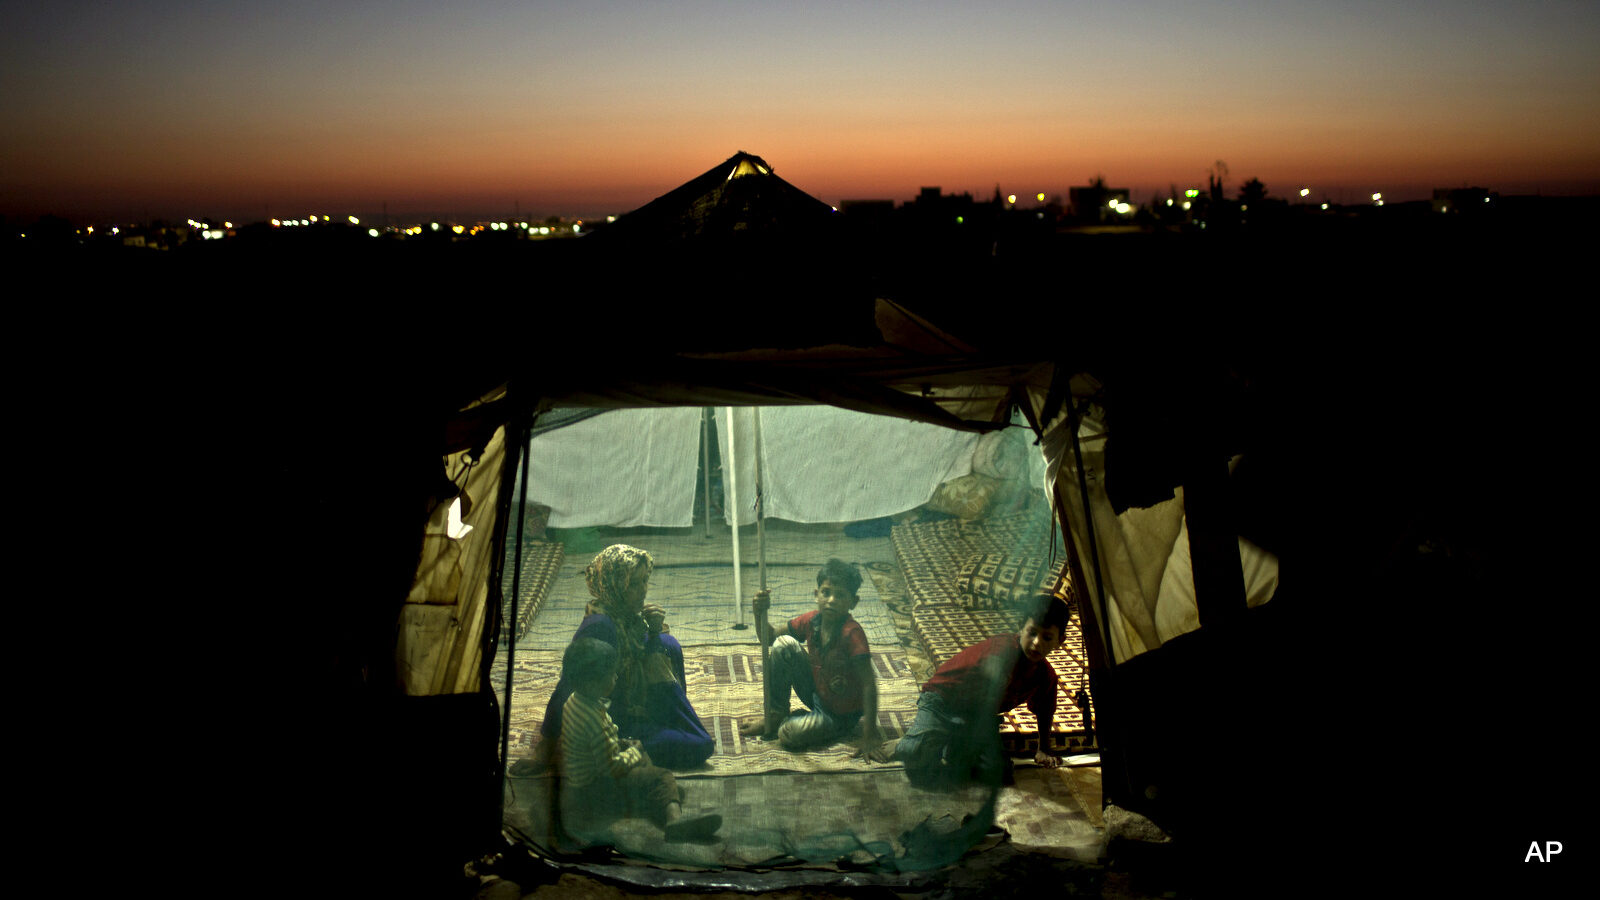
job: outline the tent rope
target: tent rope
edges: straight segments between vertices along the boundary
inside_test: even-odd
[[[1109,609],[1106,600],[1103,577],[1089,502],[1089,491],[1080,442],[1078,438],[1080,409],[1070,400],[1064,404],[1067,411],[1069,428],[1079,484],[1080,497],[1092,566],[1094,571],[1095,591],[1100,612],[1098,617],[1100,628],[1104,635],[1105,649],[1109,656],[1103,676],[1107,682],[1111,682],[1115,661],[1109,628]],[[1133,790],[1127,765],[1119,767],[1124,778],[1124,788],[1131,794]],[[1102,803],[1107,801],[1103,796]]]
[[[1084,666],[1079,669],[1078,687],[1072,699],[1083,717],[1086,743],[1092,745],[1094,741],[1094,725],[1087,687],[1088,667],[1086,657]],[[1021,412],[1035,436],[1034,447],[1042,447],[1044,434],[1040,423],[1027,399],[1015,390],[1011,399],[1012,409]],[[1066,539],[1060,528],[1060,521],[1054,521],[1050,530],[1050,547],[1049,564],[1053,567],[1057,559],[1058,537],[1064,543]],[[1048,735],[1040,734],[1040,748],[1047,750]],[[1080,610],[1079,618],[1081,627],[1083,617]],[[1055,493],[1059,501],[1059,488]]]

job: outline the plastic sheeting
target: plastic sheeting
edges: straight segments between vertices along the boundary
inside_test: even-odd
[[[910,510],[927,502],[942,483],[969,473],[979,436],[929,424],[873,415],[827,406],[752,407],[718,409],[717,430],[725,480],[728,474],[728,429],[735,426],[740,499],[739,525],[755,522],[755,416],[761,416],[760,454],[765,516],[803,523],[846,522],[885,517]]]

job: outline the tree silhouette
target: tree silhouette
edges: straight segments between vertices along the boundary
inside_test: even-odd
[[[1225,183],[1229,173],[1228,165],[1223,160],[1216,160],[1208,175],[1208,186],[1212,199],[1219,202],[1225,199]]]
[[[1258,204],[1266,199],[1267,193],[1265,186],[1259,179],[1253,177],[1242,184],[1239,193],[1239,200],[1245,204]]]

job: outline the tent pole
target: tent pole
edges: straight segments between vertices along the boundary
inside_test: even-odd
[[[711,488],[709,444],[712,438],[711,421],[713,414],[712,408],[706,406],[702,411],[702,463],[705,522],[704,539],[712,538],[711,527]]]
[[[727,509],[732,512],[731,521],[733,572],[734,588],[733,597],[736,614],[736,624],[731,627],[741,630],[745,628],[742,594],[739,522],[740,507],[738,497],[738,470],[733,407],[727,407],[729,424],[728,433],[728,454],[724,464],[728,487],[728,502]]]
[[[764,546],[764,488],[762,474],[762,438],[761,411],[759,407],[753,407],[755,444],[755,471],[756,517],[758,544],[758,567],[760,590],[767,590],[767,585]]]
[[[764,549],[764,488],[762,476],[762,445],[761,412],[760,407],[753,407],[755,432],[756,519],[758,543],[758,562],[759,584],[761,591],[767,591],[767,582]],[[762,680],[763,714],[767,715],[765,698],[769,696],[767,684],[770,652],[769,646],[757,634],[757,638],[762,650]]]
[[[512,593],[507,638],[507,664],[505,680],[505,700],[502,712],[499,773],[502,785],[511,763],[508,757],[510,721],[512,709],[516,635],[521,582],[520,578],[522,557],[531,438],[531,422],[520,428],[521,448],[519,501],[517,506],[516,547],[513,563]]]

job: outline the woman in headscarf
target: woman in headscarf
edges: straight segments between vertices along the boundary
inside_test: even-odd
[[[675,770],[702,765],[715,745],[687,699],[682,646],[665,631],[665,611],[658,605],[644,603],[654,562],[648,551],[618,543],[602,550],[585,570],[586,583],[592,598],[575,638],[595,638],[617,647],[619,660],[618,681],[610,696],[609,712],[621,737],[638,740],[654,764]],[[572,689],[564,672],[548,705],[542,727],[542,746],[559,739],[562,709]]]

